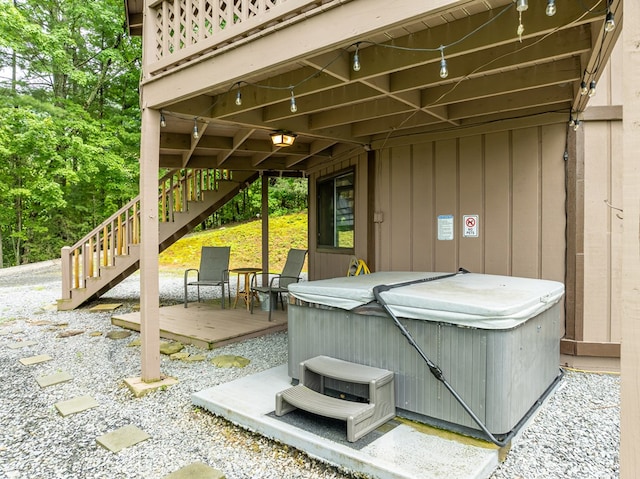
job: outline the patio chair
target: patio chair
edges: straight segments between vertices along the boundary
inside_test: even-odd
[[[256,276],[252,277],[251,292],[251,303],[250,310],[253,314],[254,295],[259,292],[267,295],[269,302],[269,313],[268,320],[271,321],[271,316],[275,301],[277,307],[278,298],[284,311],[283,293],[288,293],[288,285],[299,281],[301,272],[307,252],[307,250],[297,249],[290,249],[282,273],[269,273],[269,275],[274,275],[270,280],[268,285],[258,286]]]
[[[225,309],[225,283],[229,297],[229,304],[231,301],[229,283],[229,269],[230,247],[217,247],[203,246],[201,252],[200,265],[199,269],[190,268],[185,271],[184,280],[184,307],[188,308],[188,286],[196,286],[198,302],[200,302],[200,287],[204,286],[221,287],[222,309]],[[189,280],[189,273],[195,271],[197,275],[195,280]]]

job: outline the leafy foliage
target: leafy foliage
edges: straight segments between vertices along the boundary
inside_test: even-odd
[[[0,200],[3,206],[0,216],[0,265],[28,263],[58,256],[62,245],[74,242],[137,193],[138,185],[139,117],[138,92],[140,41],[126,36],[123,26],[123,3],[117,0],[90,2],[75,0],[0,1],[0,168]]]
[[[250,266],[261,267],[261,221],[255,220],[246,223],[233,225],[208,231],[191,234],[180,239],[160,255],[160,267],[163,271],[183,274],[186,268],[197,268],[199,264],[201,246],[231,246],[230,269]],[[269,261],[271,271],[281,271],[286,260],[287,251],[291,248],[299,248],[306,249],[308,244],[307,229],[307,213],[303,212],[270,218],[269,225]]]

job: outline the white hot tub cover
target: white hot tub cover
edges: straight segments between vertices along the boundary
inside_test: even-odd
[[[443,322],[483,329],[509,329],[515,327],[549,308],[560,300],[564,292],[564,284],[554,281],[506,276],[469,273],[461,273],[451,277],[394,288],[380,294],[395,316],[400,317]],[[366,275],[295,283],[289,286],[290,293],[299,300],[347,310],[362,306],[375,300],[373,288],[379,285],[390,285],[445,275],[449,273],[420,272],[378,272]]]

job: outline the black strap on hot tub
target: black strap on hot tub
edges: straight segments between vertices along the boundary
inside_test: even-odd
[[[489,430],[446,379],[442,371],[437,364],[431,361],[414,339],[408,330],[398,319],[388,306],[380,294],[389,290],[401,287],[434,281],[452,277],[470,272],[460,267],[459,272],[389,285],[379,285],[373,288],[373,293],[377,302],[381,305],[397,326],[408,341],[417,351],[426,363],[432,375],[444,385],[474,421],[488,437],[490,441],[500,447],[506,446],[517,429],[515,429],[502,440],[497,439]]]

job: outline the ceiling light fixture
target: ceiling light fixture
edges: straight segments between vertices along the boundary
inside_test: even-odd
[[[293,133],[284,130],[280,130],[270,134],[271,139],[273,146],[280,147],[287,147],[292,146],[294,142],[297,135]]]

